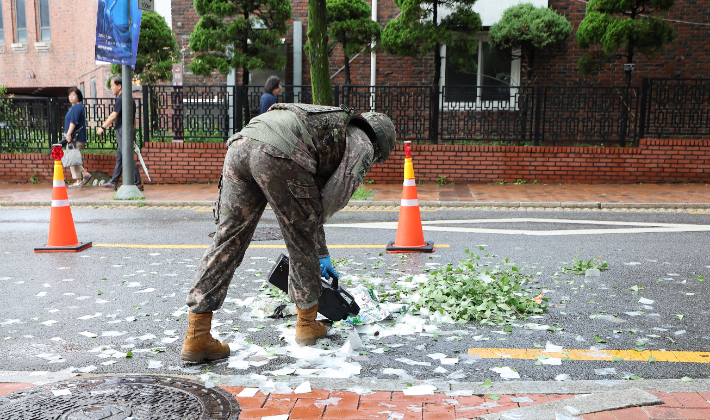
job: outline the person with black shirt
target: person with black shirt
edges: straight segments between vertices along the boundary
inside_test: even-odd
[[[122,174],[122,143],[123,139],[122,116],[122,78],[116,77],[111,80],[110,85],[112,93],[116,95],[116,99],[113,111],[106,120],[97,130],[97,135],[101,136],[113,123],[116,132],[117,146],[116,162],[112,179],[101,186],[117,190],[118,181]],[[139,190],[143,192],[144,188],[141,180],[137,165],[134,165],[134,181]],[[127,137],[131,142],[135,142],[135,129],[132,123]],[[131,121],[135,121],[135,107],[133,107],[133,117]]]

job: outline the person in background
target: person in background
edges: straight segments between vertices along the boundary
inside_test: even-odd
[[[260,100],[260,115],[265,113],[273,104],[277,103],[277,97],[281,92],[283,88],[282,87],[280,80],[277,76],[270,76],[267,80],[264,87],[264,93]]]
[[[100,136],[113,124],[116,131],[117,147],[116,162],[113,175],[110,181],[102,185],[102,187],[109,188],[116,190],[118,181],[122,174],[122,142],[125,137],[128,141],[135,142],[135,127],[131,126],[129,133],[123,133],[122,124],[122,78],[116,77],[110,81],[110,87],[113,94],[116,95],[116,99],[113,110],[104,123],[98,128],[96,133]],[[138,165],[134,165],[134,178],[135,184],[140,191],[144,190],[138,169]],[[135,107],[134,105],[131,121],[135,121]],[[130,84],[127,92],[130,96]]]
[[[83,94],[78,88],[73,87],[68,90],[68,99],[72,106],[65,117],[65,137],[68,144],[72,143],[76,149],[81,150],[85,146],[86,140],[85,117],[85,110],[83,104]],[[68,188],[81,188],[91,180],[92,176],[82,165],[70,166],[72,177],[76,182],[68,186]]]

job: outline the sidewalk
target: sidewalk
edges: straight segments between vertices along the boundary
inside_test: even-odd
[[[244,387],[222,386],[221,388],[233,395],[238,402],[240,409],[239,420],[260,420],[265,418],[274,419],[282,418],[292,420],[358,420],[362,419],[395,420],[441,420],[472,419],[499,412],[500,418],[546,420],[555,420],[557,411],[570,417],[556,417],[590,420],[631,420],[664,419],[710,420],[710,392],[649,392],[661,400],[663,404],[629,408],[572,416],[561,407],[550,417],[530,416],[511,413],[506,416],[506,411],[550,402],[573,399],[575,394],[486,394],[466,396],[449,396],[442,394],[407,396],[401,392],[379,391],[360,395],[354,392],[313,389],[309,393],[297,394],[273,393],[265,396],[260,390],[252,397],[238,397]],[[0,383],[0,397],[35,386],[28,383]],[[575,404],[582,406],[578,398]],[[571,408],[575,402],[569,401]]]
[[[690,207],[705,208],[710,207],[710,184],[528,184],[520,185],[468,184],[446,185],[424,184],[417,186],[418,196],[421,205],[444,205],[448,203],[458,206],[482,206],[523,207],[527,205],[547,207],[626,207],[630,208],[639,207]],[[145,184],[145,205],[158,204],[210,205],[217,197],[217,184]],[[52,184],[0,184],[0,204],[29,205],[47,204],[51,201]],[[121,203],[112,199],[113,191],[103,188],[90,186],[79,189],[67,189],[71,201],[76,204]],[[364,187],[374,192],[367,205],[398,205],[403,186],[395,184],[371,184]]]

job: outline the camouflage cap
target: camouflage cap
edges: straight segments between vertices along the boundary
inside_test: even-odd
[[[365,126],[357,123],[358,118],[353,119],[352,122],[360,126],[366,131],[376,149],[374,163],[381,163],[385,162],[395,146],[396,138],[396,131],[393,123],[389,117],[384,114],[375,112],[367,112],[358,116],[368,124]]]

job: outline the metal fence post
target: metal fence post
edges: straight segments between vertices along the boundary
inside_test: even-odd
[[[233,126],[237,127],[237,131],[241,131],[243,127],[243,85],[235,85],[236,95],[236,124]]]
[[[642,80],[641,92],[640,97],[640,110],[638,118],[638,140],[643,139],[645,135],[646,131],[647,117],[647,102],[649,98],[650,93],[649,84],[649,78],[645,77]]]
[[[340,106],[340,89],[339,85],[336,84],[334,87],[333,106],[337,107]]]
[[[142,99],[143,123],[143,137],[142,135],[143,142],[142,147],[144,147],[146,143],[150,141],[150,108],[151,104],[150,97],[150,90],[148,85],[143,85],[142,88],[143,97]]]
[[[545,91],[543,86],[538,86],[535,90],[534,99],[535,103],[534,120],[534,146],[540,146],[542,132],[541,131],[541,124],[544,128],[544,123],[541,121],[542,117],[542,103],[544,100]]]
[[[48,120],[48,130],[50,142],[49,147],[51,150],[52,145],[58,143],[57,138],[57,131],[56,114],[55,110],[56,102],[55,98],[48,98],[47,106]]]

